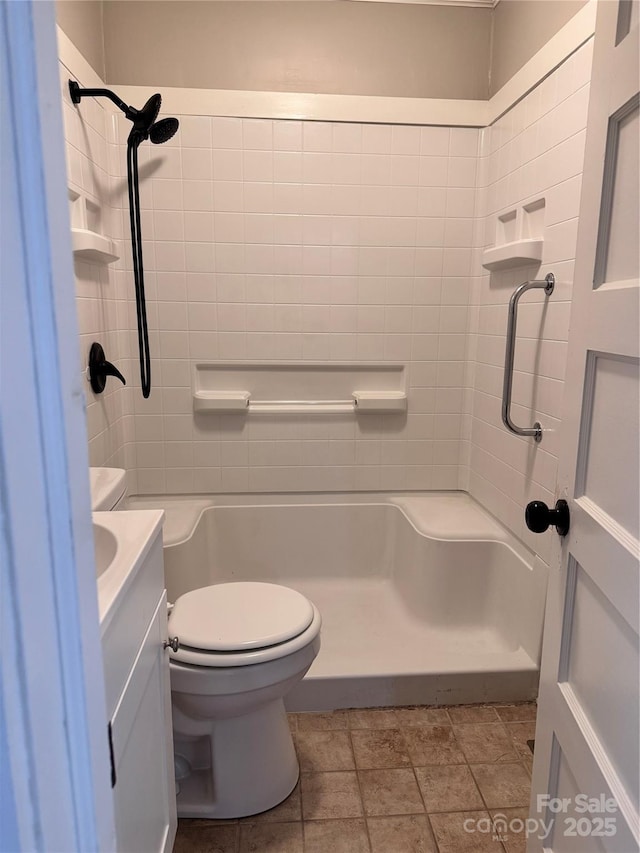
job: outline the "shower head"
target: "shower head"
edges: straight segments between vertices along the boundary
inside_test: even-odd
[[[143,107],[139,110],[129,107],[130,113],[129,117],[133,122],[132,132],[139,133],[143,138],[147,138],[151,127],[156,120],[160,110],[162,99],[160,94],[156,93],[149,98]]]
[[[169,117],[156,122],[152,125],[149,131],[149,135],[150,141],[154,144],[161,144],[167,141],[174,136],[178,129],[179,125],[179,121],[175,118]]]
[[[73,104],[79,104],[83,97],[106,97],[116,104],[133,124],[129,137],[129,143],[135,147],[148,138],[155,144],[162,144],[172,137],[177,131],[179,124],[178,120],[174,118],[167,118],[156,122],[162,102],[161,94],[157,93],[151,96],[140,110],[128,105],[113,92],[107,89],[82,89],[77,82],[70,80],[69,85],[70,96]]]

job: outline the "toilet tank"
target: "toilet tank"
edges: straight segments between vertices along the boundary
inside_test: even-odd
[[[126,470],[117,468],[91,467],[90,471],[91,511],[109,511],[121,508],[124,501],[126,486]]]

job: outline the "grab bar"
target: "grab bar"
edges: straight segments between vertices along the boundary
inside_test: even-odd
[[[397,414],[407,411],[407,396],[404,390],[362,391],[353,391],[350,399],[288,400],[284,399],[252,400],[250,392],[244,391],[208,391],[196,390],[193,395],[193,410],[200,413],[291,414],[340,414],[345,413],[368,414]]]
[[[554,290],[555,282],[555,277],[553,273],[548,273],[544,280],[527,281],[519,286],[512,295],[509,303],[506,342],[502,405],[502,421],[509,431],[520,436],[533,436],[536,442],[540,442],[542,438],[542,428],[540,422],[535,422],[533,427],[520,427],[514,424],[510,414],[513,380],[513,373],[516,337],[517,311],[519,299],[527,291],[531,289],[544,289],[546,295],[550,295]]]

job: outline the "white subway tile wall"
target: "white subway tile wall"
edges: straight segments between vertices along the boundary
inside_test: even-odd
[[[459,484],[458,458],[462,424],[477,160],[479,133],[477,129],[393,126],[182,116],[179,133],[167,145],[140,147],[145,256],[154,360],[154,391],[147,402],[134,392],[137,483],[138,492],[286,491],[361,489],[456,489]],[[409,404],[408,416],[302,416],[264,417],[192,415],[191,370],[194,360],[239,361],[400,362],[407,365]],[[125,184],[112,197],[121,214],[121,234],[127,231]],[[119,118],[118,138],[125,141],[129,123]],[[130,278],[127,247],[123,263]]]
[[[97,333],[125,370],[128,388],[111,387],[102,399],[88,391],[88,422],[92,464],[123,464],[130,470],[130,488],[141,493],[412,489],[466,489],[541,555],[547,555],[549,537],[531,537],[523,523],[523,506],[532,498],[552,500],[555,478],[591,60],[590,41],[487,130],[182,116],[179,133],[165,145],[140,147],[141,196],[153,380],[152,397],[143,401],[139,388],[125,173],[126,120],[102,102],[83,101],[79,110],[64,101],[70,183],[90,192],[109,218],[110,235],[120,242],[121,260],[109,268],[76,264],[83,356]],[[407,366],[409,401],[407,417],[193,415],[190,370],[196,360],[401,362]],[[545,198],[543,266],[486,274],[481,267],[482,250],[493,243],[499,213]],[[540,446],[508,434],[499,420],[507,304],[515,285],[552,270],[559,282],[546,307],[537,291],[521,305],[514,391],[514,417],[523,423],[541,419],[546,433]]]
[[[561,417],[582,173],[593,41],[588,42],[482,135],[477,196],[474,271],[484,272],[475,276],[471,304],[465,428],[465,439],[470,443],[459,459],[468,469],[468,478],[461,481],[473,496],[544,559],[548,561],[553,534],[530,534],[524,523],[524,506],[534,498],[554,504],[558,455],[558,433]],[[488,274],[481,270],[482,249],[494,243],[497,216],[544,198],[544,247],[541,265]],[[524,296],[519,309],[512,414],[517,424],[529,426],[539,419],[545,431],[540,445],[507,432],[501,421],[501,401],[508,300],[517,285],[530,278],[543,278],[549,271],[556,275],[556,289],[548,299],[538,290]]]

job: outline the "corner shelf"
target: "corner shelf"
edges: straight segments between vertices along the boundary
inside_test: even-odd
[[[545,199],[539,198],[534,201],[507,211],[496,218],[496,230],[495,245],[486,249],[482,255],[482,266],[491,271],[508,269],[529,264],[540,264],[543,256],[544,236],[543,237],[544,223]]]
[[[109,264],[119,259],[119,255],[116,250],[116,242],[95,232],[85,229],[71,228],[73,255],[96,263]]]
[[[522,239],[490,248],[484,251],[482,257],[482,266],[490,271],[510,268],[526,264],[541,263],[544,239]]]
[[[101,211],[99,206],[87,197],[74,189],[69,188],[72,246],[74,256],[98,264],[108,264],[120,259],[115,241],[100,233],[101,217]]]

